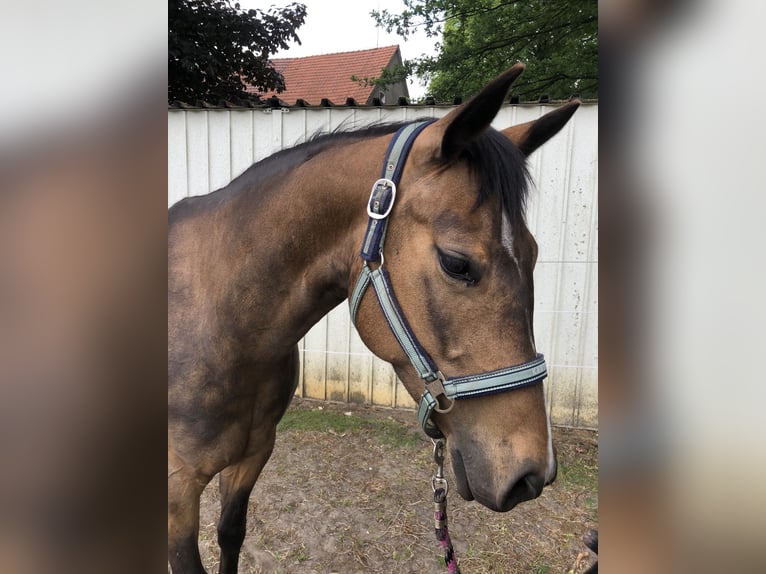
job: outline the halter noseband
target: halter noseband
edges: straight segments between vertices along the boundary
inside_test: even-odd
[[[373,186],[367,208],[369,219],[360,254],[364,262],[361,273],[349,300],[351,317],[355,325],[359,306],[367,287],[371,285],[390,328],[418,374],[425,382],[425,389],[419,403],[417,417],[426,435],[437,439],[444,436],[431,419],[432,412],[450,413],[456,399],[476,397],[512,390],[541,382],[548,375],[543,354],[537,354],[534,360],[516,365],[475,375],[447,378],[438,369],[416,338],[397,301],[388,274],[384,268],[383,247],[390,213],[393,207],[396,191],[408,154],[417,135],[435,120],[427,120],[409,124],[399,129],[393,137],[386,154],[381,179],[377,180]],[[369,262],[381,261],[375,269],[370,269]],[[443,396],[448,406],[442,407],[439,400]]]

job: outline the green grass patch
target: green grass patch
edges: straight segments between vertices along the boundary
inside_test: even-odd
[[[346,415],[328,411],[318,410],[289,409],[278,425],[278,432],[318,432],[339,434],[348,433],[363,433],[376,436],[382,444],[398,448],[417,446],[423,443],[420,435],[411,431],[406,427],[392,420],[367,419],[353,415]]]
[[[558,478],[570,486],[584,487],[592,491],[598,491],[598,466],[595,464],[588,464],[588,462],[583,460],[576,460],[569,463],[565,463],[560,460],[559,463]]]

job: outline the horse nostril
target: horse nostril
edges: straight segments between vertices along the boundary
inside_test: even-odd
[[[526,483],[529,490],[533,494],[531,498],[535,498],[541,494],[545,483],[544,477],[534,473],[531,473],[526,475],[523,479]]]
[[[498,506],[502,511],[507,511],[524,501],[533,499],[540,495],[543,489],[545,482],[544,477],[536,473],[530,472],[521,477],[502,497]]]

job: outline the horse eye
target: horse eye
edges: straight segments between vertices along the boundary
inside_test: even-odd
[[[470,264],[468,260],[458,257],[446,254],[440,251],[439,252],[439,260],[442,268],[448,275],[472,285],[477,281],[470,275]]]

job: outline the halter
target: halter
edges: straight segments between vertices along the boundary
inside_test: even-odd
[[[443,375],[417,340],[402,311],[395,296],[389,276],[384,267],[383,249],[389,216],[393,208],[397,187],[409,152],[415,139],[434,119],[407,124],[395,133],[386,154],[381,178],[373,184],[367,208],[369,219],[360,254],[364,262],[360,276],[349,299],[351,318],[355,325],[359,306],[368,286],[372,286],[389,327],[420,377],[425,381],[425,389],[419,403],[417,416],[420,424],[426,434],[435,440],[444,437],[431,418],[433,411],[446,414],[451,411],[457,399],[483,396],[512,390],[541,382],[548,375],[543,354],[537,354],[533,360],[512,366],[479,374],[448,378]],[[379,265],[373,270],[369,264],[378,261]],[[445,399],[446,406],[442,407],[440,397]]]

